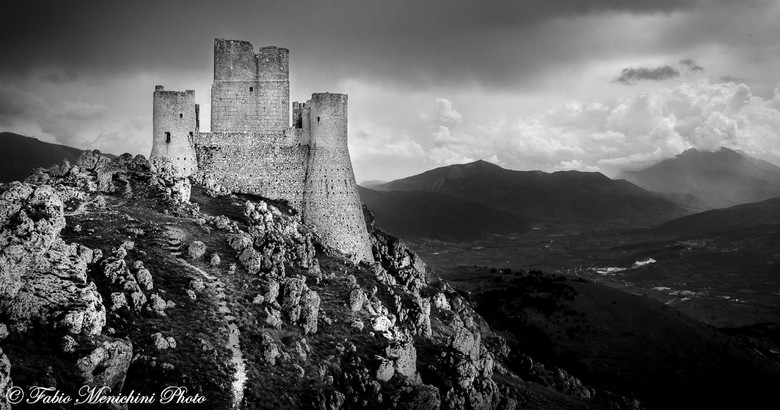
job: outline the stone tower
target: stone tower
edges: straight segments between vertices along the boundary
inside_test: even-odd
[[[153,95],[153,144],[150,159],[157,157],[167,157],[172,161],[175,168],[180,171],[182,176],[188,176],[197,171],[197,163],[194,145],[194,137],[199,129],[199,117],[198,106],[195,102],[194,90],[180,91],[166,91],[163,86],[157,85]]]
[[[178,92],[165,90],[158,85],[154,94],[154,142],[151,157],[162,156],[169,157],[185,176],[197,171],[200,177],[209,177],[233,192],[254,194],[286,201],[300,212],[303,221],[315,228],[325,244],[363,261],[372,262],[373,257],[347,145],[347,95],[316,92],[307,103],[292,103],[293,119],[291,127],[290,114],[289,50],[278,47],[261,47],[255,53],[250,42],[236,40],[216,39],[214,43],[214,80],[211,98],[211,132],[199,132],[198,107],[194,101],[194,91]]]
[[[272,133],[281,132],[289,127],[289,97],[290,91],[288,62],[290,53],[286,48],[270,47],[262,47],[255,55],[252,44],[247,41],[216,39],[214,45],[214,82],[212,88],[211,132],[241,132]]]
[[[302,216],[316,228],[324,242],[338,249],[347,250],[362,260],[373,260],[372,252],[352,167],[347,142],[348,113],[347,106],[347,94],[315,93],[303,107],[301,122],[304,134],[308,134],[310,138],[310,151],[304,190]]]

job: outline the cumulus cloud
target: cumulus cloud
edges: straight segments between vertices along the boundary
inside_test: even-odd
[[[438,120],[443,123],[447,123],[458,124],[462,122],[462,115],[456,110],[452,108],[452,102],[444,98],[437,98],[436,102],[438,110]]]
[[[732,83],[712,83],[702,81],[653,92],[637,93],[607,103],[571,101],[539,114],[518,118],[471,122],[466,118],[456,127],[432,124],[430,137],[433,144],[427,155],[435,162],[445,164],[492,157],[494,161],[514,169],[524,169],[601,171],[613,176],[623,170],[640,168],[678,154],[687,149],[716,150],[722,147],[742,150],[750,155],[779,162],[780,156],[780,86],[771,99],[753,95],[747,85]]]

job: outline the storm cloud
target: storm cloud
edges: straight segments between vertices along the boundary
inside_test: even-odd
[[[667,65],[649,68],[645,67],[635,68],[631,67],[623,69],[618,77],[613,81],[625,85],[633,85],[639,81],[661,81],[676,78],[686,73],[700,73],[704,71],[704,67],[698,64],[692,59],[682,59],[675,66]]]
[[[655,81],[665,80],[672,78],[679,77],[680,73],[678,70],[668,65],[652,68],[624,68],[619,76],[615,79],[616,82],[627,85],[632,85],[638,81],[646,80]]]
[[[537,116],[573,100],[608,105],[635,92],[656,93],[687,82],[716,81],[726,75],[748,79],[752,95],[769,100],[777,83],[775,43],[780,34],[780,4],[765,0],[733,1],[676,0],[518,1],[398,1],[348,0],[320,1],[243,0],[223,1],[62,1],[10,0],[0,14],[0,94],[0,128],[84,148],[95,146],[105,151],[148,154],[151,147],[151,95],[155,85],[162,84],[168,89],[194,89],[202,112],[209,113],[213,38],[245,39],[258,46],[275,45],[290,48],[291,100],[304,101],[314,92],[342,92],[350,94],[350,145],[358,179],[392,179],[448,162],[490,157],[517,168],[537,167],[547,169],[569,165],[600,166],[589,159],[576,157],[581,148],[559,139],[560,147],[544,139],[559,128]],[[532,118],[524,135],[538,142],[534,145],[486,143],[502,124],[517,124],[518,118]],[[568,157],[537,152],[532,146],[571,152]],[[572,119],[570,133],[581,133],[579,120]],[[208,130],[208,116],[203,116],[202,129]],[[536,153],[523,156],[513,149]]]

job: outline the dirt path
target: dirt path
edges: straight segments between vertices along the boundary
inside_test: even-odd
[[[246,365],[240,343],[240,331],[230,310],[225,292],[225,283],[217,277],[210,274],[204,270],[186,261],[182,256],[182,241],[183,237],[179,231],[172,228],[165,227],[169,232],[167,244],[168,249],[178,262],[187,267],[209,281],[208,286],[214,290],[219,313],[223,314],[228,326],[228,341],[226,346],[231,352],[231,361],[234,369],[233,380],[231,389],[233,394],[232,409],[240,409],[244,394],[244,388],[247,380],[246,369]]]

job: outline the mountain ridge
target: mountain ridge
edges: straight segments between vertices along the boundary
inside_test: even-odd
[[[37,167],[48,167],[60,163],[66,159],[71,163],[75,163],[84,150],[64,145],[45,142],[34,138],[10,132],[0,132],[0,142],[4,148],[0,152],[0,182],[8,182],[18,180],[23,180]],[[103,154],[110,158],[114,155]]]
[[[717,151],[702,151],[695,149],[690,149],[672,158],[663,160],[642,170],[624,172],[617,176],[650,191],[668,194],[685,195],[692,195],[700,200],[703,205],[712,208],[722,208],[743,203],[753,202],[780,196],[780,167],[773,164],[727,148],[722,148]]]
[[[532,220],[596,221],[624,219],[642,223],[657,222],[686,214],[684,210],[674,203],[625,181],[613,180],[600,173],[573,171],[561,171],[553,172],[508,170],[494,164],[481,160],[470,163],[440,167],[413,176],[392,181],[376,188],[385,191],[423,191],[436,192],[477,203]]]

